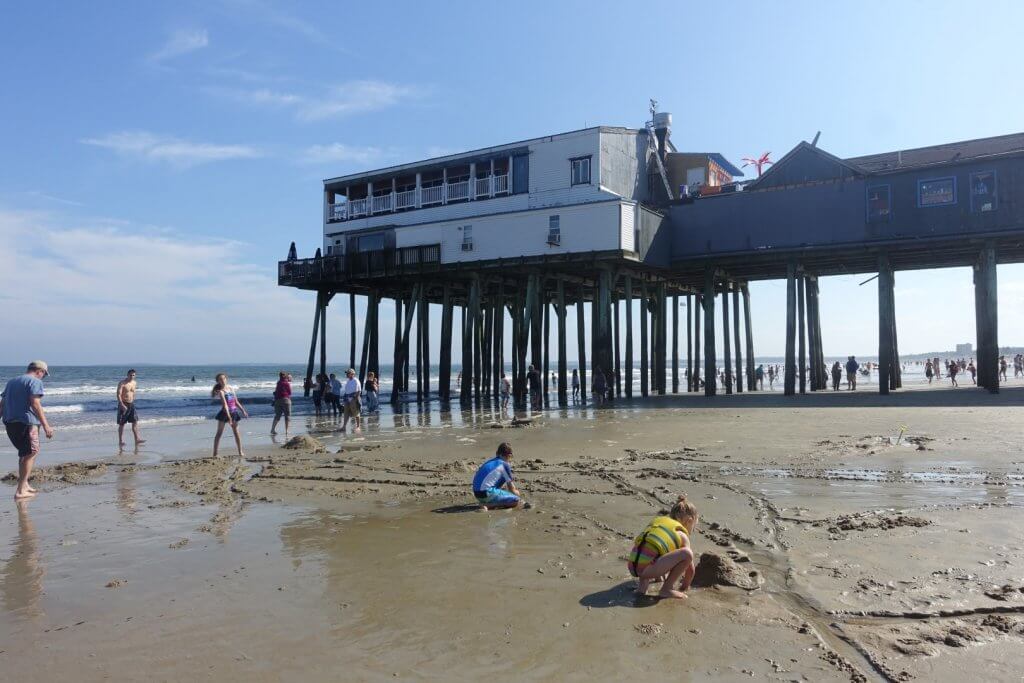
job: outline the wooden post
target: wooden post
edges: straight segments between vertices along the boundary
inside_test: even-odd
[[[755,365],[753,341],[750,302],[749,286],[745,283],[742,288],[744,311],[744,320],[746,349],[747,377],[748,389],[754,392],[757,388],[755,374],[756,370]]]
[[[613,344],[614,356],[613,360],[614,370],[614,390],[616,398],[622,398],[622,392],[621,361],[620,330],[619,296],[617,289],[613,287],[612,295],[613,317]]]
[[[321,299],[321,313],[320,336],[320,371],[321,375],[327,375],[327,355],[326,351],[327,341],[326,335],[327,317],[327,307],[332,294],[325,292]]]
[[[423,373],[423,391],[424,399],[429,400],[431,388],[431,380],[430,375],[431,371],[430,352],[430,303],[427,294],[427,285],[425,284],[421,287],[420,298],[420,307],[423,318],[422,329],[422,358],[424,366]]]
[[[585,295],[584,284],[580,283],[577,304],[577,326],[578,348],[579,377],[580,385],[580,400],[582,404],[586,403],[587,390],[586,355],[586,342],[584,309]]]
[[[566,324],[566,305],[564,287],[564,281],[559,277],[556,287],[557,306],[556,311],[558,318],[557,322],[558,368],[558,399],[559,405],[565,406],[568,401],[567,389],[568,385],[566,351],[567,353]]]
[[[314,321],[312,336],[304,388],[304,396],[308,397],[310,393],[310,388],[312,380],[316,351],[316,347],[322,308],[321,304],[323,293],[318,290],[316,298]]]
[[[694,392],[700,392],[700,378],[702,371],[701,359],[702,349],[701,341],[702,334],[703,294],[697,293],[693,296],[694,304],[694,351],[693,372],[692,379]]]
[[[484,398],[490,398],[491,394],[493,365],[493,349],[494,327],[495,312],[493,302],[488,299],[484,305],[484,326],[482,344],[482,390]]]
[[[550,307],[545,293],[542,290],[543,324],[542,351],[543,357],[543,376],[542,380],[544,405],[547,405],[549,401],[550,381]]]
[[[371,340],[368,364],[368,370],[373,371],[379,382],[379,320],[380,292],[374,289],[371,293],[371,299],[372,305],[370,310],[372,317],[372,324],[370,329],[371,335]]]
[[[821,325],[820,304],[820,286],[817,276],[814,281],[815,301],[816,335],[818,350],[818,365],[821,374],[819,383],[821,390],[828,390],[828,370],[825,363],[823,345],[823,338]]]
[[[534,285],[533,295],[528,303],[531,308],[531,323],[530,332],[531,354],[531,364],[539,371],[542,366],[542,340],[543,318],[541,308],[541,302],[543,286],[542,279],[539,274],[535,274],[533,278],[535,282]]]
[[[424,295],[421,288],[416,306],[417,310],[416,323],[417,341],[415,352],[416,378],[416,396],[417,402],[422,402],[424,398],[423,356],[424,320]]]
[[[686,353],[687,365],[686,373],[687,387],[686,392],[694,392],[693,379],[693,296],[689,294],[685,294],[686,316]]]
[[[740,317],[740,305],[739,301],[740,291],[740,287],[739,283],[734,283],[732,290],[732,304],[733,326],[735,357],[735,388],[737,393],[742,393],[744,386],[744,376],[743,353],[741,348]]]
[[[350,309],[350,359],[349,368],[356,368],[356,348],[357,344],[356,325],[356,296],[353,292],[349,297]]]
[[[679,393],[679,324],[678,317],[679,299],[678,294],[673,294],[671,299],[672,311],[672,393]]]
[[[784,395],[794,395],[796,387],[796,297],[796,267],[795,263],[788,263],[787,268],[787,298],[786,321],[786,332],[784,374]]]
[[[987,357],[987,366],[988,382],[985,386],[993,393],[998,393],[1000,384],[999,371],[998,322],[997,289],[997,264],[995,246],[987,242],[981,254],[981,266],[982,284],[984,295],[983,300],[984,306],[982,322],[985,329],[985,353]]]
[[[404,372],[405,362],[409,354],[408,345],[418,296],[419,284],[413,286],[412,292],[404,307],[404,319],[395,349],[394,376],[392,394],[392,403],[398,403],[402,385],[400,380]],[[396,328],[399,324],[399,320],[396,320]]]
[[[893,276],[887,255],[883,254],[879,256],[878,269],[878,316],[879,344],[878,357],[879,361],[878,374],[878,389],[880,394],[887,395],[890,391],[890,375],[892,371],[892,324],[891,326]]]
[[[519,355],[520,320],[521,308],[520,303],[521,297],[521,293],[517,292],[509,306],[509,312],[511,325],[512,355],[511,371],[512,379],[513,402],[515,407],[519,407],[520,403],[520,384]]]
[[[611,333],[611,323],[610,319],[612,274],[608,269],[602,269],[598,275],[598,285],[592,309],[592,314],[596,322],[595,329],[597,333],[595,343],[596,355],[594,361],[594,365],[597,370],[605,375],[605,398],[607,397],[608,389],[610,385],[609,374],[612,370]]]
[[[470,407],[472,388],[472,372],[473,368],[472,353],[472,331],[473,327],[471,310],[472,310],[473,291],[475,284],[475,279],[470,285],[466,303],[462,308],[462,353],[460,391],[460,405],[464,408]]]
[[[807,320],[808,366],[808,387],[811,392],[819,390],[819,376],[821,372],[818,363],[818,355],[816,333],[816,306],[814,284],[816,278],[812,275],[805,275],[804,280]]]
[[[439,369],[439,398],[446,403],[450,401],[451,368],[451,352],[453,315],[450,284],[446,281],[443,286],[442,299],[442,314],[440,348]],[[398,319],[396,316],[396,325]]]
[[[803,394],[806,393],[806,370],[807,362],[806,339],[805,293],[806,279],[801,269],[796,282],[798,298],[798,322],[797,326],[798,342],[798,363],[799,393]]]
[[[626,329],[625,352],[625,396],[632,398],[633,376],[633,332],[632,317],[633,305],[632,280],[631,276],[627,274],[624,279],[625,283],[625,323]]]
[[[704,367],[705,396],[716,396],[717,379],[715,331],[715,271],[714,267],[708,267],[705,272],[705,277],[703,301],[704,309]]]
[[[364,317],[364,324],[362,346],[359,365],[352,368],[356,370],[361,383],[365,381],[369,351],[371,340],[372,318],[371,295],[367,295],[367,300],[366,309]]]
[[[732,357],[731,351],[732,345],[732,336],[730,330],[730,300],[729,283],[727,280],[723,283],[722,296],[722,317],[724,374],[725,392],[727,395],[733,393]]]
[[[649,302],[646,282],[641,280],[640,309],[640,331],[641,337],[640,341],[641,345],[640,374],[641,396],[645,398],[649,396],[649,360],[648,356],[649,352],[648,335],[648,308]]]
[[[473,399],[479,405],[482,395],[482,372],[483,350],[482,345],[483,339],[482,290],[482,284],[478,276],[474,281],[472,301],[472,317],[473,323],[472,327],[473,347]]]
[[[395,324],[393,348],[393,359],[394,363],[393,372],[393,382],[392,395],[394,401],[397,391],[402,391],[400,377],[401,369],[399,365],[401,356],[400,351],[402,340],[403,312],[403,303],[400,292],[395,294]]]
[[[668,387],[668,308],[667,285],[663,282],[658,284],[657,293],[658,323],[658,357],[657,366],[658,388],[659,395],[666,395]]]
[[[500,401],[501,377],[504,370],[503,345],[504,309],[504,284],[499,281],[497,297],[493,307],[493,330],[492,353],[493,358],[492,369],[492,376],[493,398],[496,403]]]

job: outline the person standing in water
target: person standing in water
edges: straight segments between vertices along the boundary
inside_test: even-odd
[[[291,377],[285,372],[281,370],[273,395],[274,416],[271,428],[271,435],[275,435],[277,426],[281,418],[284,417],[285,429],[286,436],[289,431],[292,406],[292,400]]]
[[[358,432],[361,426],[361,400],[362,386],[353,368],[349,368],[346,372],[347,380],[344,386],[343,393],[343,399],[344,403],[343,412],[343,423],[341,429],[342,433],[346,430],[349,419],[352,418],[354,431]]]
[[[123,434],[125,425],[131,423],[136,448],[146,440],[141,439],[138,424],[138,417],[134,403],[137,386],[137,373],[135,369],[129,369],[125,378],[119,382],[116,390],[118,406],[117,417],[119,448],[123,449],[126,445]]]
[[[30,498],[36,494],[36,489],[28,485],[35,459],[39,452],[39,430],[41,426],[47,439],[52,439],[55,431],[50,427],[41,403],[44,392],[42,379],[48,376],[48,365],[43,361],[32,361],[28,366],[25,374],[10,380],[0,396],[0,410],[9,440],[17,451],[19,459],[17,484],[14,497],[16,501]]]
[[[213,398],[220,401],[221,409],[216,416],[218,424],[213,447],[213,457],[217,457],[220,441],[226,424],[231,427],[235,440],[239,457],[244,457],[239,429],[239,421],[244,417],[248,418],[248,413],[238,399],[234,389],[227,382],[228,378],[225,373],[218,373],[216,377],[216,381],[211,392]]]
[[[842,368],[839,361],[835,361],[831,369],[832,383],[834,391],[839,391],[842,378]]]
[[[855,356],[850,355],[846,364],[846,372],[847,386],[848,390],[856,390],[857,377],[857,373],[861,365],[856,361]]]
[[[368,413],[373,413],[378,411],[379,407],[379,383],[375,373],[372,371],[367,371],[366,381],[363,386],[363,391],[366,396],[366,405]]]
[[[580,393],[580,380],[578,370],[574,369],[572,373],[571,383],[572,391],[572,402],[578,402]]]
[[[505,372],[501,371],[500,388],[501,407],[502,411],[506,410],[510,401],[511,387],[510,383]]]

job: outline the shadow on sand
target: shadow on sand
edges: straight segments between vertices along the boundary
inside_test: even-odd
[[[602,608],[621,607],[637,608],[650,607],[658,603],[659,599],[653,595],[642,596],[636,593],[634,581],[629,580],[607,589],[589,594],[582,597],[579,602],[584,607]]]
[[[459,504],[436,508],[432,510],[433,513],[444,514],[464,513],[473,512],[481,512],[480,504]]]

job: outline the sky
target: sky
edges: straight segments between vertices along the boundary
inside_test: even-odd
[[[673,142],[680,150],[718,151],[734,162],[769,151],[775,159],[821,130],[820,147],[843,157],[1021,131],[1022,89],[1015,73],[1024,3],[995,1],[978,11],[958,2],[764,3],[655,2],[639,7],[614,2],[278,3],[261,0],[184,2],[24,3],[6,5],[0,31],[0,290],[0,363],[20,364],[37,356],[59,364],[296,362],[307,355],[314,296],[276,286],[276,266],[293,239],[304,256],[321,244],[322,178],[595,125],[641,126],[651,97],[674,116]],[[972,277],[967,269],[896,273],[899,349],[905,353],[945,350],[974,339]],[[877,351],[876,287],[859,275],[822,279],[822,318],[825,355],[872,355]],[[779,356],[784,348],[784,283],[766,282],[751,285],[756,351]],[[1024,319],[1013,315],[1024,299],[1024,267],[999,267],[1000,344],[1024,344]],[[330,307],[329,330],[347,329],[347,305]],[[346,334],[329,338],[329,355],[347,357]],[[391,306],[381,312],[381,340],[391,340]]]

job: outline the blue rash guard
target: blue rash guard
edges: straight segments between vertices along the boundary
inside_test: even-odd
[[[481,465],[473,478],[473,494],[486,494],[490,489],[503,487],[504,485],[513,481],[512,471],[510,465],[499,457],[495,456]]]

